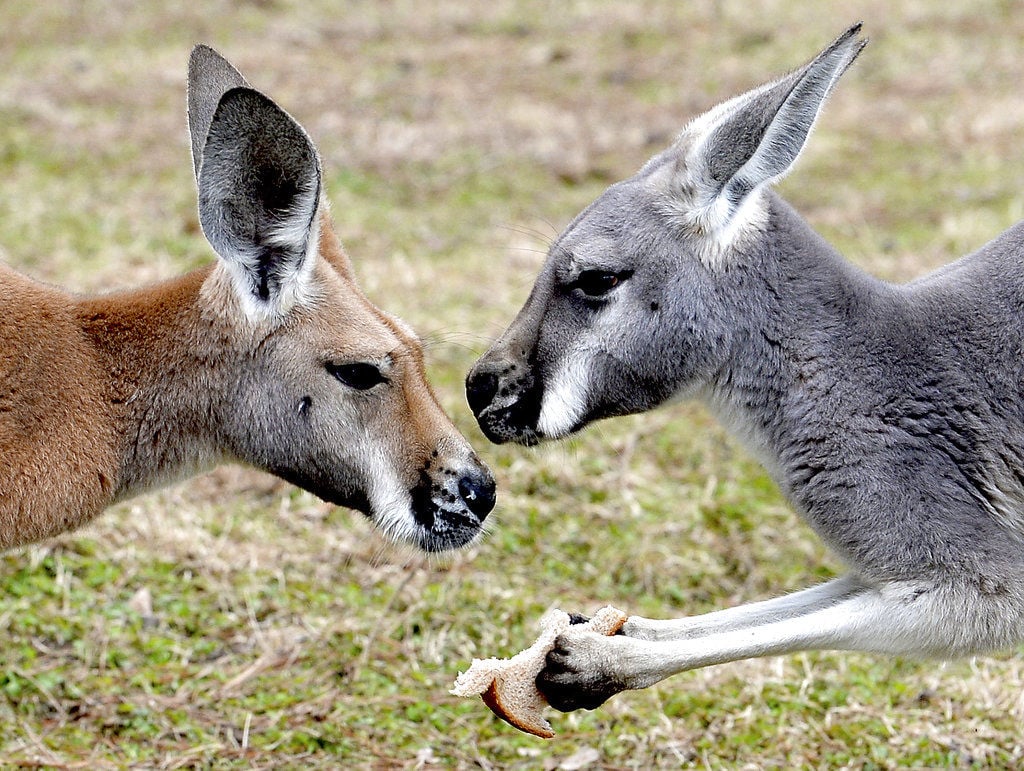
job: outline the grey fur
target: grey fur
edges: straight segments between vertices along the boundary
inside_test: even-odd
[[[198,179],[202,156],[211,123],[221,97],[230,89],[250,85],[237,69],[212,48],[202,44],[197,44],[189,55],[187,109],[192,153],[196,178]]]
[[[483,430],[494,441],[532,442],[564,435],[602,417],[644,411],[678,395],[701,397],[762,460],[791,503],[850,568],[846,577],[787,597],[673,622],[631,618],[619,637],[560,640],[537,682],[558,709],[591,708],[622,689],[645,687],[679,671],[740,658],[826,648],[928,656],[958,656],[1013,646],[1024,637],[1024,223],[1015,226],[972,255],[902,287],[876,280],[845,261],[767,186],[794,162],[832,85],[863,47],[854,27],[803,69],[728,103],[691,124],[673,147],[652,159],[635,177],[614,185],[573,222],[553,246],[529,300],[507,331],[478,362],[467,379],[468,396]],[[579,286],[581,272],[596,270],[625,277],[603,297],[587,298]]]
[[[290,275],[301,269],[308,256],[320,196],[321,174],[319,161],[313,144],[297,122],[261,93],[246,87],[234,87],[221,96],[209,126],[198,177],[200,222],[209,241],[221,257],[237,266],[247,284],[254,301],[273,302]]]

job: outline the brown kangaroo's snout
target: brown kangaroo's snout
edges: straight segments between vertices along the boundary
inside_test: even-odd
[[[150,288],[89,298],[76,298],[0,267],[0,468],[0,549],[43,538],[84,523],[112,502],[232,458],[269,471],[325,499],[366,513],[386,534],[431,552],[457,548],[475,539],[495,502],[495,481],[438,404],[426,380],[420,341],[403,323],[375,307],[355,285],[350,264],[334,234],[322,196],[320,159],[304,129],[210,48],[196,46],[189,65],[189,123],[202,229],[220,258],[217,264]]]

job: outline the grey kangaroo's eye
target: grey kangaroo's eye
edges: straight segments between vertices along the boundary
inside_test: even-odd
[[[357,362],[341,364],[327,363],[326,367],[329,373],[345,385],[356,390],[367,390],[381,383],[387,382],[387,379],[376,366],[368,363]]]
[[[580,273],[576,280],[572,284],[572,288],[577,288],[588,297],[599,297],[606,294],[622,282],[626,280],[632,275],[634,271],[625,271],[615,272],[596,270],[587,270]]]

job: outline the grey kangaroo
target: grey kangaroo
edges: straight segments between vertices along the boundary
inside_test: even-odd
[[[769,187],[792,167],[828,94],[864,46],[857,25],[792,74],[723,103],[690,123],[670,148],[650,160],[634,177],[612,186],[572,222],[553,245],[524,308],[466,378],[468,402],[491,441],[529,444],[565,436],[600,418],[645,411],[676,397],[700,397],[764,464],[797,511],[850,567],[846,576],[788,596],[679,620],[628,619],[620,636],[559,639],[537,681],[557,709],[593,708],[621,690],[644,688],[678,672],[739,659],[822,648],[917,656],[952,657],[1014,646],[1024,637],[1024,224],[1018,224],[973,254],[901,287],[877,280],[848,263]]]

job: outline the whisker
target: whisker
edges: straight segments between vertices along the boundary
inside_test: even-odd
[[[536,238],[550,247],[558,237],[559,231],[547,220],[542,220],[551,230],[551,236],[535,228],[517,224],[501,224],[496,227],[501,229]]]
[[[449,330],[435,333],[431,333],[421,339],[424,350],[433,350],[440,346],[447,345],[470,349],[470,343],[481,343],[487,345],[493,340],[493,336],[467,331]]]
[[[523,252],[531,254],[536,254],[544,256],[548,254],[548,249],[536,249],[524,246],[513,246],[512,245],[501,247],[507,251],[512,251]]]

